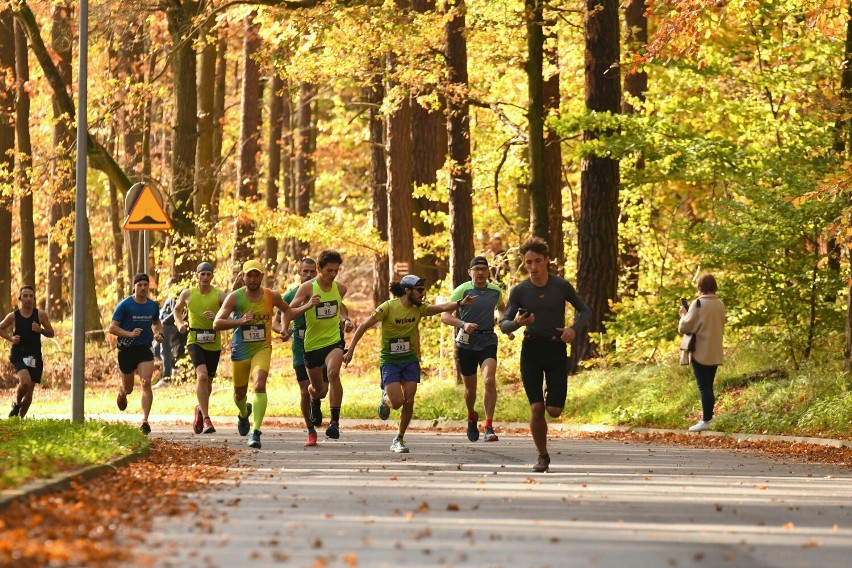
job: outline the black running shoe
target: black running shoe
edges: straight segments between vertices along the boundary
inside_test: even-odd
[[[549,455],[539,455],[537,463],[532,467],[532,471],[538,473],[545,473],[549,471],[550,459]]]
[[[249,437],[248,446],[252,448],[261,449],[261,441],[260,439],[261,435],[261,431],[254,429]]]
[[[470,442],[475,442],[478,440],[480,435],[477,424],[478,418],[478,413],[474,412],[474,416],[472,420],[468,420],[467,429],[467,436]]]
[[[11,410],[8,416],[10,418],[14,417],[19,416],[21,406],[19,405],[17,401],[14,401],[11,406]]]
[[[331,421],[325,433],[328,438],[335,439],[339,439],[340,435],[338,424],[336,421]]]
[[[323,419],[322,411],[321,407],[322,399],[313,400],[312,398],[311,402],[310,415],[310,420],[314,426],[321,426]]]
[[[151,428],[148,422],[147,421],[143,421],[140,427],[140,430],[146,435],[150,434],[151,430]]]
[[[245,436],[249,433],[250,427],[249,417],[252,415],[252,407],[251,403],[246,403],[247,413],[247,417],[242,417],[238,415],[238,421],[237,426],[238,432],[240,436]]]

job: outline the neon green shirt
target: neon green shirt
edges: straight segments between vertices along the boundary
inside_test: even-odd
[[[214,287],[206,294],[202,294],[198,287],[190,288],[190,297],[187,304],[188,312],[188,324],[189,328],[187,345],[196,344],[207,351],[221,351],[221,332],[213,330],[213,322],[204,315],[205,311],[209,310],[216,314],[220,307],[219,298],[220,290]]]
[[[405,307],[399,297],[385,302],[378,306],[372,315],[382,323],[381,330],[381,345],[380,364],[401,364],[419,360],[419,321],[426,315],[427,305]]]

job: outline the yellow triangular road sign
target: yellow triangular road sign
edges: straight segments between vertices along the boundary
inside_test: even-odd
[[[173,228],[172,224],[156,196],[153,189],[149,186],[145,185],[135,202],[123,225],[124,230],[158,230],[162,231],[169,230]]]

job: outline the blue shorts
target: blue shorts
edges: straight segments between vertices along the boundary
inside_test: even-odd
[[[381,366],[381,384],[382,388],[389,384],[405,381],[419,383],[421,372],[419,361],[415,360],[406,363],[398,364],[386,364]]]

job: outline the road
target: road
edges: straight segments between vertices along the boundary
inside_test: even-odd
[[[550,441],[551,473],[533,474],[530,468],[536,454],[530,437],[504,435],[496,443],[469,443],[463,433],[411,432],[406,437],[411,454],[394,454],[388,451],[392,430],[344,430],[340,441],[324,440],[315,448],[303,448],[304,434],[294,429],[266,429],[261,450],[246,449],[244,439],[224,426],[214,436],[195,436],[183,425],[155,429],[155,434],[172,440],[244,448],[232,476],[216,490],[190,496],[194,508],[181,515],[156,519],[145,547],[159,566],[390,566],[549,567],[831,567],[848,565],[852,543],[852,473],[846,467],[782,463],[757,455],[726,451],[595,440],[557,439]]]

